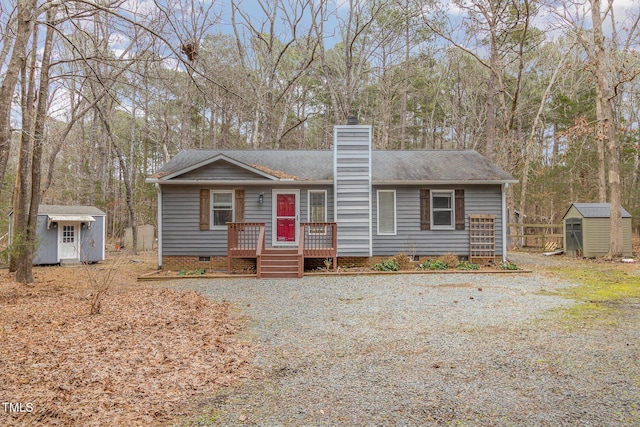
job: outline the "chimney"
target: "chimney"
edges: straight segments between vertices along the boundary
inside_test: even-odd
[[[338,256],[363,256],[367,257],[372,255],[371,194],[371,138],[372,130],[370,125],[359,125],[357,116],[348,116],[347,125],[334,126],[334,220],[337,224],[338,230],[337,244]]]

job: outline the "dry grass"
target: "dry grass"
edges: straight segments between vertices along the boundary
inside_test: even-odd
[[[407,254],[401,252],[397,254],[393,257],[392,258],[398,265],[399,270],[403,271],[404,270],[413,270],[414,268],[410,258]]]
[[[458,263],[459,259],[457,255],[451,254],[447,254],[437,257],[437,261],[438,260],[445,263],[450,267],[448,268],[455,268]]]

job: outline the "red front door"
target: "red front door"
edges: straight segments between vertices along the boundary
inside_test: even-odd
[[[292,193],[293,194],[276,194],[276,242],[281,243],[296,242],[296,194]]]

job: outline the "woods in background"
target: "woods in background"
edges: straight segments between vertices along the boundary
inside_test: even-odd
[[[432,0],[256,0],[155,2],[151,1],[13,0],[0,3],[0,184],[0,236],[5,233],[8,210],[15,209],[17,251],[26,255],[33,244],[34,210],[38,203],[95,205],[107,212],[109,235],[119,237],[126,226],[156,222],[155,191],[143,179],[183,148],[220,148],[327,149],[331,146],[333,124],[343,124],[349,114],[373,126],[375,149],[476,149],[521,180],[509,193],[510,212],[517,210],[533,223],[558,223],[571,202],[606,201],[623,206],[640,219],[640,111],[639,2],[627,2],[586,0],[559,5],[530,0],[478,0],[439,2]],[[30,258],[18,258],[26,270]],[[616,242],[611,242],[611,255],[617,255]]]

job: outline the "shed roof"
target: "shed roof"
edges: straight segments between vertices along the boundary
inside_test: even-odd
[[[610,203],[574,203],[572,204],[584,218],[610,218]],[[621,207],[622,213],[622,218],[631,218],[631,214],[623,207]]]
[[[106,214],[99,209],[93,206],[65,205],[45,205],[41,204],[38,208],[38,215],[96,215],[101,216]]]
[[[432,181],[445,182],[517,182],[513,177],[474,150],[373,150],[372,155],[372,180],[379,183],[390,182]],[[334,152],[330,150],[203,150],[191,149],[181,151],[154,174],[153,178],[160,179],[187,171],[195,165],[207,164],[207,160],[215,161],[222,155],[254,168],[265,168],[273,174],[278,172],[297,180],[333,180],[333,160]]]

